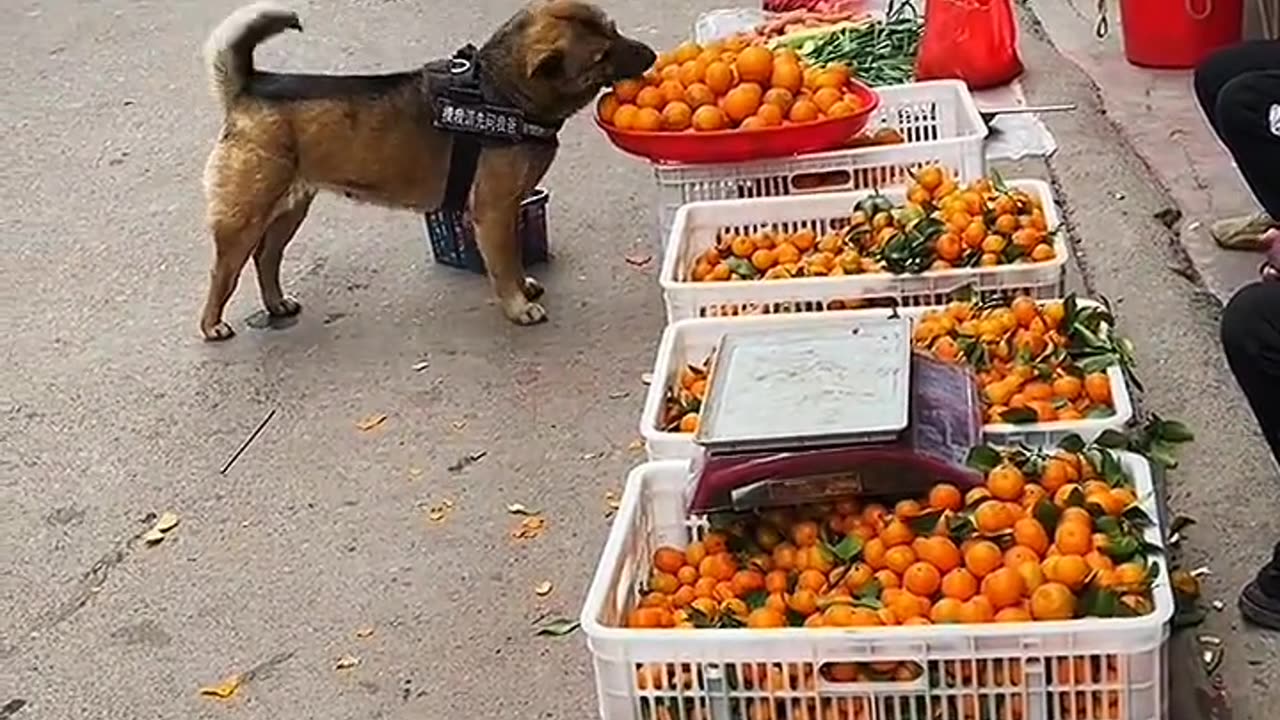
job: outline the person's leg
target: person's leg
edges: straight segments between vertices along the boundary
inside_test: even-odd
[[[1280,218],[1280,70],[1247,73],[1228,82],[1219,92],[1216,107],[1221,139],[1232,155],[1247,184],[1265,211],[1273,218]]]
[[[1273,454],[1280,464],[1280,281],[1266,281],[1251,284],[1238,291],[1224,309],[1220,328],[1223,347],[1228,363],[1254,414]]]
[[[1194,88],[1198,102],[1214,132],[1221,137],[1221,125],[1218,109],[1218,96],[1229,82],[1247,73],[1280,69],[1280,41],[1255,41],[1236,45],[1215,52],[1195,69]],[[1266,212],[1256,212],[1242,216],[1222,219],[1210,224],[1210,235],[1222,248],[1238,250],[1258,250],[1266,245],[1260,236],[1277,225]]]
[[[1280,464],[1280,281],[1270,280],[1246,286],[1235,295],[1224,310],[1221,327],[1221,336],[1228,363],[1252,410],[1275,459]],[[1243,616],[1252,623],[1280,631],[1280,542],[1273,551],[1273,556],[1241,594],[1239,605]]]
[[[1245,73],[1270,70],[1280,70],[1280,42],[1263,40],[1241,43],[1217,51],[1201,62],[1194,72],[1194,89],[1200,106],[1214,131],[1218,132],[1217,107],[1218,94],[1227,83]]]
[[[1214,112],[1219,136],[1235,161],[1237,167],[1264,212],[1250,217],[1221,221],[1211,226],[1211,235],[1225,249],[1258,250],[1268,246],[1267,231],[1276,227],[1280,216],[1280,98],[1280,70],[1246,72],[1229,81],[1219,90]]]

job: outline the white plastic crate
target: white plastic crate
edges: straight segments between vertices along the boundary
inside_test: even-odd
[[[825,311],[836,305],[846,308],[851,300],[894,299],[907,306],[944,304],[957,289],[970,286],[981,292],[1023,293],[1039,298],[1060,297],[1069,251],[1062,232],[1057,232],[1054,239],[1055,259],[1042,262],[928,271],[918,274],[877,273],[841,276],[731,282],[696,282],[687,278],[698,255],[715,246],[722,231],[746,235],[769,229],[790,232],[811,228],[819,237],[847,226],[855,204],[876,191],[868,190],[795,197],[692,203],[680,208],[664,253],[660,278],[669,322],[693,318]],[[1011,180],[1006,184],[1040,199],[1049,230],[1059,230],[1060,218],[1048,184],[1034,180]],[[878,191],[895,204],[906,202],[904,186]]]
[[[688,464],[679,460],[643,464],[632,471],[580,617],[594,661],[600,716],[604,720],[991,720],[1164,720],[1167,700],[1163,647],[1175,605],[1164,560],[1153,586],[1155,612],[1141,617],[1006,624],[837,628],[633,630],[622,626],[637,584],[649,576],[652,553],[660,545],[685,546],[704,524],[685,518],[689,477]],[[884,681],[833,682],[821,672],[832,663],[887,664],[919,669],[918,677]],[[1123,452],[1120,459],[1150,517],[1157,517],[1150,467],[1141,457]],[[769,685],[741,681],[752,675],[769,675]],[[1148,532],[1150,542],[1163,542],[1157,526]]]
[[[699,454],[691,433],[662,432],[661,423],[665,395],[677,378],[679,370],[687,364],[702,365],[727,330],[760,331],[830,326],[868,318],[884,317],[892,311],[884,309],[835,311],[815,314],[760,316],[737,318],[708,318],[680,321],[667,326],[662,335],[640,423],[649,459],[690,459]],[[1117,366],[1108,369],[1115,414],[1105,418],[1026,424],[990,424],[984,426],[984,434],[991,442],[1003,444],[1053,445],[1064,436],[1074,433],[1089,441],[1108,429],[1123,429],[1133,416],[1133,404],[1122,372]],[[934,308],[902,308],[898,314],[915,319]],[[1080,305],[1098,305],[1092,301],[1080,300]]]
[[[883,187],[901,184],[920,166],[936,164],[946,167],[957,177],[969,182],[985,175],[984,141],[988,132],[968,89],[961,81],[941,80],[875,88],[882,102],[867,126],[872,129],[889,127],[897,130],[908,141],[904,144],[850,149],[793,157],[724,164],[695,165],[654,163],[659,193],[658,202],[659,243],[667,237],[679,206],[696,201],[755,198]]]

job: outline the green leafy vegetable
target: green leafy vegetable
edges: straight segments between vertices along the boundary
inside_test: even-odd
[[[903,2],[889,8],[884,21],[874,21],[828,33],[816,38],[804,38],[784,44],[793,48],[809,63],[819,67],[840,63],[847,65],[856,77],[871,86],[895,85],[913,82],[916,58],[923,30],[923,20],[910,2]]]
[[[966,459],[967,465],[986,474],[999,465],[1002,459],[1000,453],[995,449],[986,445],[981,445],[971,448]]]

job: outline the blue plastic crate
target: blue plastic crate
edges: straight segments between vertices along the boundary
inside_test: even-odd
[[[425,214],[423,218],[424,230],[429,240],[434,258],[437,263],[482,274],[486,272],[484,262],[475,240],[474,227],[469,211],[436,210]],[[516,230],[517,237],[522,247],[523,262],[525,266],[546,262],[549,257],[547,229],[547,210],[550,194],[545,188],[536,188],[522,202]]]

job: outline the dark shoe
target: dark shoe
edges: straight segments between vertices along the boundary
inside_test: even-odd
[[[1244,589],[1239,597],[1238,604],[1241,613],[1245,620],[1250,623],[1266,629],[1280,631],[1280,600],[1266,595],[1256,581],[1252,581]]]

